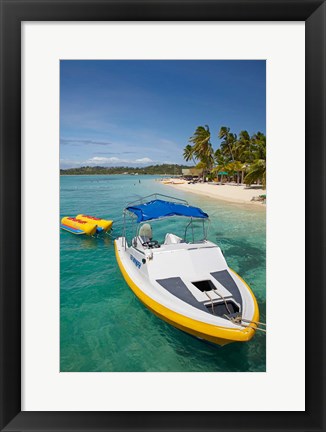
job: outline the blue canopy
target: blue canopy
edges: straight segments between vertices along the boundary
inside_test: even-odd
[[[139,222],[157,219],[164,217],[171,216],[180,216],[198,218],[204,219],[209,216],[199,208],[177,203],[156,199],[146,203],[127,207],[126,209],[136,215],[138,224]]]

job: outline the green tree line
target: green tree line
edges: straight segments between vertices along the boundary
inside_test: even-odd
[[[190,167],[185,165],[171,164],[162,164],[158,165],[152,165],[145,167],[112,167],[90,166],[86,166],[75,168],[64,169],[60,169],[60,175],[102,175],[123,174],[125,173],[132,174],[163,175],[165,174],[170,175],[182,175],[182,168],[188,168]]]

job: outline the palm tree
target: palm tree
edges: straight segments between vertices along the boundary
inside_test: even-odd
[[[213,150],[212,145],[210,141],[211,135],[209,128],[206,124],[205,127],[199,125],[196,130],[192,137],[190,137],[189,142],[193,143],[192,150],[193,148],[193,153],[194,157],[204,164],[205,167],[203,171],[203,181],[204,179],[206,170],[210,170],[212,167],[214,162],[213,155]]]
[[[244,180],[246,184],[250,184],[256,181],[261,181],[264,189],[266,188],[266,137],[262,132],[258,132],[253,135],[251,139],[253,148],[253,152],[252,153],[254,158],[253,162],[249,165],[249,170]]]
[[[205,125],[205,127],[202,126],[198,126],[193,136],[191,137],[190,137],[189,141],[193,143],[193,146],[194,154],[199,156],[199,158],[205,156],[210,156],[212,152],[212,146],[210,141],[211,135],[208,125]]]
[[[249,166],[249,164],[245,163],[243,163],[241,169],[241,184],[244,184],[244,177],[247,170]]]
[[[221,151],[225,154],[229,154],[231,158],[232,161],[234,161],[234,154],[235,146],[237,139],[237,135],[232,133],[230,133],[230,128],[224,126],[220,128],[220,129],[218,137],[223,140],[220,146]]]
[[[243,167],[243,163],[239,161],[234,161],[229,163],[226,168],[228,171],[232,171],[237,173],[237,183],[239,186],[239,181],[240,175],[239,177],[239,172],[242,171]]]
[[[254,148],[255,159],[259,159],[266,160],[266,137],[263,133],[259,132],[258,132],[252,136],[252,141]]]
[[[188,144],[184,149],[183,157],[187,162],[191,159],[195,166],[196,164],[194,157],[194,150],[192,145]]]
[[[261,181],[264,190],[266,187],[266,160],[262,159],[256,159],[253,164],[251,164],[248,172],[246,175],[244,180],[246,184],[251,184],[255,182],[256,181]]]
[[[236,159],[242,162],[249,162],[253,160],[253,157],[252,152],[253,146],[252,139],[249,134],[246,130],[242,130],[239,134],[239,136],[235,145]]]
[[[207,167],[204,161],[200,161],[200,163],[199,161],[195,167],[198,170],[200,170],[203,177],[204,179],[204,173],[207,168]],[[199,178],[199,175],[198,176]]]
[[[226,156],[224,155],[220,149],[217,149],[214,155],[215,156],[215,160],[217,164],[217,165],[213,170],[214,173],[215,171],[218,175],[219,172],[226,172],[228,167],[230,163],[230,159]],[[221,185],[223,181],[223,174],[221,174],[220,183]]]

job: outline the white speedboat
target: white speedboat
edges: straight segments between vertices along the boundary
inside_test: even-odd
[[[144,305],[159,317],[175,327],[199,338],[221,345],[236,342],[249,341],[254,335],[258,326],[259,310],[254,294],[244,280],[228,266],[219,246],[207,239],[208,215],[199,208],[190,206],[186,201],[158,194],[154,194],[128,205],[124,210],[124,235],[115,239],[115,251],[118,264],[124,278],[131,289]],[[180,226],[180,218],[184,218],[186,225],[182,236],[167,231],[161,242],[153,238],[152,223],[162,221],[170,221],[175,227]],[[134,219],[136,228],[128,244],[126,224],[128,214]],[[202,237],[196,240],[195,234],[199,224],[202,228]]]

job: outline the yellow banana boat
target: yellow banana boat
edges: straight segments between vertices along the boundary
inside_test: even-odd
[[[83,234],[90,235],[90,236],[95,234],[97,229],[97,224],[93,222],[82,220],[78,218],[70,217],[63,217],[61,221],[61,228],[74,234],[79,235],[85,235]]]
[[[76,216],[77,219],[83,221],[96,224],[98,228],[102,228],[102,230],[97,230],[106,232],[110,229],[112,228],[113,221],[111,220],[107,220],[99,218],[92,216],[81,214],[80,214]]]

